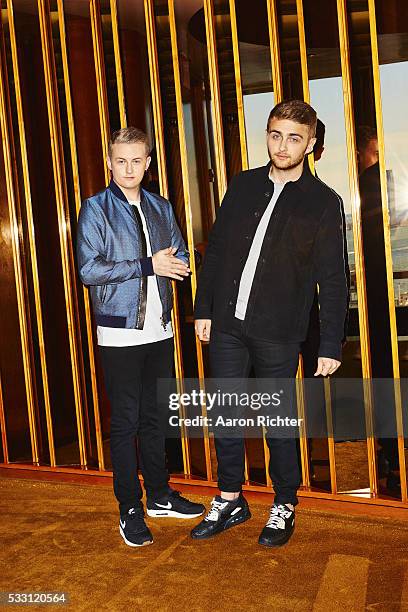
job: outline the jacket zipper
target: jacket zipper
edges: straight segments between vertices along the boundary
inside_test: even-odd
[[[155,282],[156,280],[159,295],[162,309],[161,324],[165,332],[166,330],[167,332],[167,326],[168,322],[164,320],[164,316],[163,309],[164,309],[162,296],[161,293],[160,286],[156,274],[155,277]]]
[[[136,322],[135,328],[138,329],[140,317],[141,303],[140,289],[139,291],[138,309],[137,313]]]
[[[164,313],[163,311],[164,307],[163,300],[159,283],[156,275],[154,275],[157,286],[161,304],[162,309],[161,324],[165,332],[166,330],[167,332],[167,327],[168,323],[164,318]],[[146,224],[148,229],[149,235],[151,235],[150,228],[150,223],[147,215],[145,215]],[[139,311],[140,309],[140,296],[139,298]],[[142,204],[141,207],[142,209]]]
[[[140,279],[140,285],[138,306],[137,313],[135,329],[139,329],[140,321],[141,317],[142,303],[145,291],[146,295],[146,303],[147,301],[147,283],[148,279],[142,276]],[[132,207],[132,212],[137,226],[138,226],[140,234],[141,242],[139,246],[139,256],[143,257],[147,255],[143,251],[143,240],[146,244],[146,239],[143,233],[143,223],[139,212]],[[142,209],[142,214],[144,214]],[[146,287],[143,286],[146,284]]]
[[[105,301],[107,289],[107,285],[103,285],[101,291],[101,295],[100,299],[101,303],[104,303]]]

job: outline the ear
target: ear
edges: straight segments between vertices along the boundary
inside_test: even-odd
[[[107,165],[109,170],[112,171],[112,165],[111,160],[109,156],[107,156],[106,161]]]
[[[311,138],[313,139],[310,139],[308,144],[306,150],[305,154],[307,154],[311,153],[313,149],[316,142],[316,138]]]
[[[151,161],[151,157],[149,155],[146,160],[145,172],[147,172],[148,169],[150,165]]]

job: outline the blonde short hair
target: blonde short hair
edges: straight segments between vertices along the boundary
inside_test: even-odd
[[[109,157],[111,157],[112,149],[113,144],[121,144],[125,143],[130,144],[137,143],[141,143],[145,144],[146,148],[147,155],[150,155],[151,149],[149,139],[146,133],[139,129],[134,127],[126,127],[113,132],[109,141],[108,147],[108,151]]]

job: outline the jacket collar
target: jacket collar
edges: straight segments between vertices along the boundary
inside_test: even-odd
[[[108,187],[115,196],[125,203],[128,204],[129,202],[126,196],[119,186],[117,185],[113,179],[111,179],[111,180]],[[142,201],[145,197],[145,190],[141,187],[140,192],[141,199]]]
[[[315,178],[311,172],[309,165],[308,156],[306,156],[304,162],[303,171],[301,177],[296,181],[291,181],[290,183],[304,192],[307,192],[313,183]],[[271,166],[271,160],[265,167],[266,174],[266,178],[269,178],[269,174]]]
[[[110,182],[108,188],[110,189],[115,196],[127,204],[128,200],[124,193],[120,188],[115,182],[112,178]]]

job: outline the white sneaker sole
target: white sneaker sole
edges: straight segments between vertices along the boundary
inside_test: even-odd
[[[119,530],[121,535],[126,544],[131,547],[139,547],[146,546],[152,544],[153,544],[153,540],[148,540],[141,544],[137,544],[133,543],[128,540],[127,539],[121,526],[120,525]]]
[[[190,514],[186,515],[172,510],[156,510],[147,508],[146,510],[148,517],[163,518],[174,518],[191,519],[196,518],[202,515],[204,511],[196,514]]]

